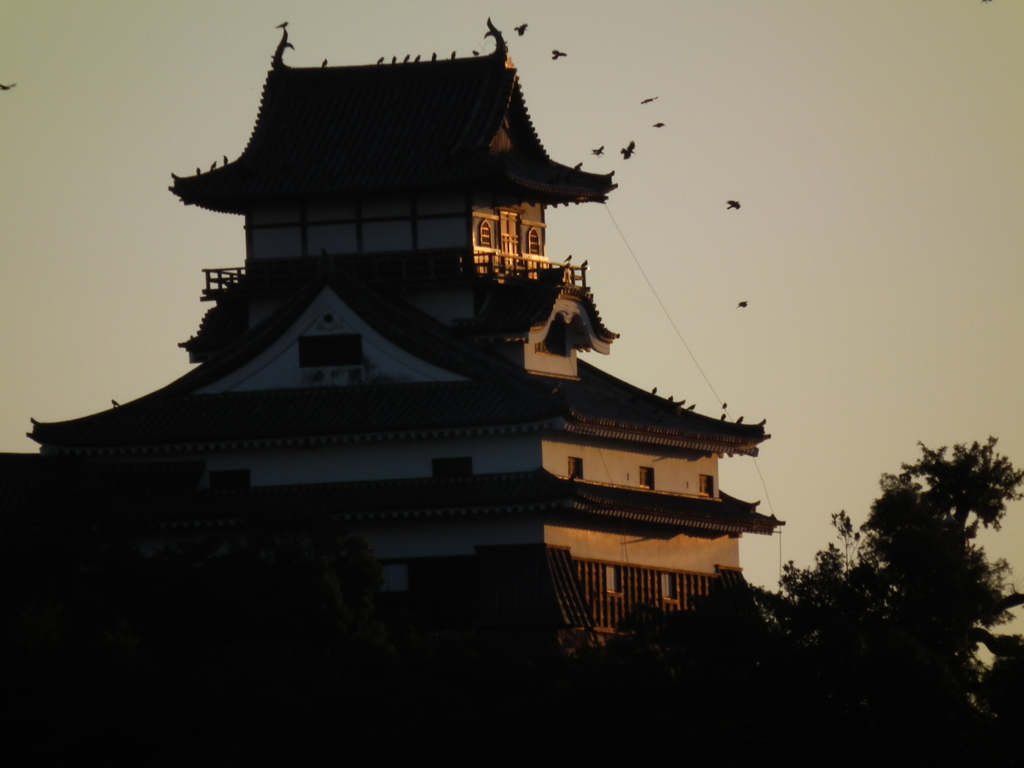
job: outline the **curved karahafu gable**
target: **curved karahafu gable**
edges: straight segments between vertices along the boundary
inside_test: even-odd
[[[288,198],[444,187],[490,188],[540,203],[600,201],[615,187],[610,176],[591,174],[556,163],[547,155],[530,119],[514,67],[501,44],[490,56],[400,64],[313,68],[277,66],[268,73],[258,118],[248,145],[238,160],[209,172],[175,180],[171,189],[184,202],[223,212],[244,213],[253,202]]]

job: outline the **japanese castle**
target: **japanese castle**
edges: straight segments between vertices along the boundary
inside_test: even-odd
[[[616,188],[611,177],[569,168],[550,159],[531,121],[517,74],[501,34],[491,26],[495,52],[469,58],[338,67],[294,68],[284,64],[287,30],[277,50],[250,140],[238,159],[208,172],[175,179],[171,191],[186,204],[245,218],[245,264],[205,270],[206,314],[196,334],[181,344],[197,367],[162,389],[113,409],[67,422],[33,424],[42,456],[20,457],[27,475],[58,471],[82,490],[116,488],[110,498],[150,519],[155,538],[168,540],[228,532],[256,513],[301,510],[329,514],[369,541],[384,568],[383,599],[399,601],[442,629],[529,629],[572,633],[609,631],[639,603],[684,610],[695,597],[742,584],[738,540],[743,533],[770,534],[783,523],[719,489],[719,459],[757,453],[765,428],[707,417],[620,380],[579,359],[581,351],[608,355],[616,338],[599,313],[584,268],[547,259],[546,207],[601,202]]]

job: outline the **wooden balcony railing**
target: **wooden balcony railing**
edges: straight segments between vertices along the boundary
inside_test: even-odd
[[[586,272],[584,268],[533,258],[489,252],[467,254],[465,250],[446,250],[435,252],[322,257],[316,258],[287,258],[250,261],[245,267],[204,269],[205,279],[204,300],[213,300],[226,291],[243,287],[247,292],[258,293],[274,291],[286,286],[299,285],[311,279],[320,271],[347,272],[370,284],[413,284],[440,281],[489,279],[503,282],[537,280],[541,274],[553,270],[561,271],[567,284],[586,287]]]

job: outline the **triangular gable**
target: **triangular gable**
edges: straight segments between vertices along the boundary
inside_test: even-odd
[[[237,368],[194,390],[192,394],[208,394],[386,383],[437,382],[466,381],[466,377],[452,372],[426,361],[385,337],[342,299],[330,285],[325,284],[304,310],[257,355]]]

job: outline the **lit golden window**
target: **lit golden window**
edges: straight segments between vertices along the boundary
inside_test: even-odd
[[[491,248],[493,245],[492,228],[490,222],[486,221],[482,221],[479,226],[479,232],[478,239],[480,247]]]
[[[540,235],[537,229],[531,228],[528,233],[527,252],[530,255],[541,255]]]

